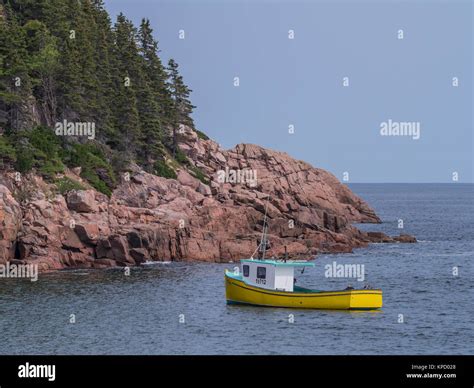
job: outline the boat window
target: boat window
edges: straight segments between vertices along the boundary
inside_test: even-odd
[[[249,265],[243,265],[243,276],[245,277],[249,277]]]
[[[266,279],[266,268],[264,267],[257,267],[257,278],[260,279]]]

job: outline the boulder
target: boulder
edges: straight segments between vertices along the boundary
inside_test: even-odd
[[[99,259],[105,258],[109,257],[108,253],[111,249],[111,245],[108,239],[100,239],[97,243],[96,250],[95,248],[96,257]]]
[[[115,260],[119,262],[134,264],[134,260],[130,257],[129,253],[129,249],[127,241],[125,237],[120,235],[113,235],[109,237],[110,246],[110,250],[108,252],[108,257]]]
[[[208,197],[212,195],[211,188],[207,185],[206,185],[201,182],[200,182],[198,187],[197,190],[199,193],[205,196],[209,196]]]
[[[188,186],[196,190],[199,187],[200,181],[192,176],[192,175],[185,170],[184,169],[180,169],[177,174],[177,179],[180,184],[184,186]]]
[[[131,257],[135,260],[136,264],[140,264],[142,263],[150,260],[150,256],[148,250],[143,248],[131,248],[130,253]]]
[[[75,229],[74,229],[77,235],[82,242],[88,244],[96,244],[100,234],[98,225],[95,223],[87,223],[85,224],[81,224],[75,225]]]
[[[378,243],[382,243],[393,242],[394,240],[383,232],[368,232],[367,234],[369,241]]]
[[[79,238],[78,236],[72,228],[66,226],[66,227],[61,228],[60,233],[61,238],[62,246],[68,249],[72,249],[79,250],[84,247],[83,243],[82,242]]]
[[[417,241],[417,240],[414,236],[407,234],[401,234],[398,236],[393,237],[394,240],[399,242],[402,243],[416,243]]]
[[[69,209],[77,212],[84,213],[97,212],[98,210],[97,203],[95,199],[95,190],[71,190],[67,195],[67,205]]]

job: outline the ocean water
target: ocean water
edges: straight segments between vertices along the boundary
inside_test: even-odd
[[[354,279],[325,278],[324,266],[335,261],[339,263],[364,264],[367,283],[384,291],[384,306],[380,311],[363,312],[296,310],[225,305],[223,268],[232,268],[233,264],[202,264],[168,263],[133,269],[127,278],[121,269],[66,271],[42,275],[36,283],[26,280],[0,279],[0,354],[474,354],[473,293],[474,255],[474,185],[460,184],[355,184],[350,187],[376,209],[384,222],[380,225],[360,225],[367,230],[381,230],[391,235],[399,233],[398,220],[403,218],[404,232],[416,235],[418,244],[372,244],[369,248],[357,250],[352,254],[318,256],[315,269],[308,269],[298,277],[298,284],[327,290],[344,288],[350,283],[358,288],[365,284]],[[453,267],[458,268],[458,276],[453,275]],[[70,323],[72,313],[76,323]]]

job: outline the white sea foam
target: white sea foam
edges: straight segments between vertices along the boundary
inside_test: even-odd
[[[164,265],[171,264],[171,261],[146,261],[140,265],[144,265],[151,266],[154,265]]]

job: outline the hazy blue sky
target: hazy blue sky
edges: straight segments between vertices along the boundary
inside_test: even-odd
[[[107,0],[105,5],[113,18],[121,11],[137,25],[143,16],[150,19],[164,59],[175,58],[188,85],[193,89],[192,100],[197,107],[193,117],[198,127],[227,149],[244,141],[287,152],[294,157],[331,171],[341,180],[343,172],[349,172],[350,182],[451,182],[452,173],[457,170],[460,182],[473,182],[473,80],[472,3],[468,1],[350,2],[290,1],[214,1]],[[380,136],[380,124],[390,119],[399,122],[420,122],[421,138],[415,141],[410,137]],[[452,87],[452,77],[459,77],[459,87]],[[294,40],[287,39],[290,28],[295,31]],[[233,86],[235,76],[240,77],[240,87]],[[185,30],[185,40],[179,39],[178,31]],[[399,41],[397,34],[402,28],[405,38]],[[343,79],[349,76],[349,87],[343,87]],[[291,123],[295,129],[294,135],[287,132]]]

